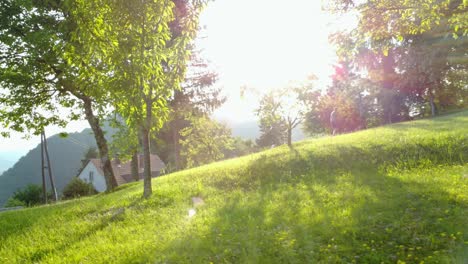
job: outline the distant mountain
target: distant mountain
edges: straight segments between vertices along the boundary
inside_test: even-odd
[[[232,130],[232,134],[236,137],[240,137],[244,139],[250,139],[255,141],[260,135],[260,130],[257,122],[255,121],[250,121],[246,122],[232,124],[228,124],[228,125]],[[298,141],[306,138],[306,135],[304,134],[299,126],[295,129],[293,131],[293,135],[292,137],[293,141]]]
[[[259,137],[260,133],[260,130],[258,125],[256,121],[247,121],[249,122],[245,122],[233,124],[228,124],[228,125],[232,130],[232,135],[236,137],[240,137],[244,139],[249,139],[254,140]]]
[[[96,146],[93,134],[90,129],[86,129],[79,133],[71,133],[65,138],[55,135],[47,139],[49,152],[51,160],[51,165],[57,189],[60,192],[63,188],[78,171],[81,165],[81,160],[88,148]],[[30,184],[41,184],[41,166],[40,145],[38,145],[23,157],[12,167],[4,172],[0,177],[0,208],[4,204],[9,197],[18,189]]]

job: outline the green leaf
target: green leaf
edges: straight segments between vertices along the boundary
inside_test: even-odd
[[[386,46],[384,49],[383,47],[382,53],[383,51],[383,55],[387,57],[389,52],[389,50]]]

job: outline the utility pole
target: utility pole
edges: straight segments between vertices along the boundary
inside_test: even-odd
[[[46,182],[45,173],[44,154],[44,148],[43,135],[41,132],[41,163],[42,181],[43,204],[47,204],[47,193]]]
[[[46,136],[44,130],[41,135],[45,153],[45,156],[47,160],[47,168],[51,185],[52,190],[54,195],[55,201],[58,201],[58,197],[57,192],[56,190],[53,176],[52,171],[50,159],[47,145],[47,141]],[[44,165],[43,168],[44,170]]]

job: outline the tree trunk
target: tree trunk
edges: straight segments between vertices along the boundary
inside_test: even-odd
[[[134,180],[137,181],[139,180],[139,172],[138,165],[139,167],[138,160],[138,153],[139,152],[135,151],[132,156],[131,163],[131,173]]]
[[[100,126],[98,118],[94,114],[92,110],[92,103],[91,98],[84,96],[80,97],[84,103],[85,114],[89,124],[94,134],[96,142],[99,152],[105,179],[107,188],[107,191],[110,191],[117,187],[117,184],[111,164],[111,160],[109,157],[109,153],[108,148],[107,141],[104,136],[104,133]]]
[[[174,157],[176,171],[180,169],[180,156],[179,137],[179,131],[178,127],[177,120],[174,120],[172,132],[173,143],[174,147]]]
[[[433,118],[436,114],[436,109],[434,101],[434,97],[431,93],[430,98],[431,114],[431,115]]]
[[[292,129],[291,125],[290,125],[287,130],[287,143],[289,147],[292,147]]]
[[[152,114],[152,103],[147,100],[146,103],[146,121],[141,130],[142,132],[142,137],[144,161],[144,190],[143,197],[146,198],[150,197],[152,193],[152,189],[151,180],[152,180],[150,158],[150,141],[149,139],[151,126]]]
[[[382,57],[383,76],[382,87],[388,92],[386,96],[390,96],[388,97],[389,103],[387,115],[387,123],[393,123],[394,113],[394,109],[395,97],[396,93],[394,85],[395,65],[395,61],[392,50],[389,50],[387,55]]]
[[[393,105],[394,101],[393,98],[393,94],[390,102],[390,104],[388,114],[388,124],[392,124],[393,122]]]
[[[359,116],[360,117],[359,124],[359,128],[357,129],[361,130],[367,127],[367,123],[365,122],[364,111],[364,107],[362,101],[362,96],[360,92],[358,98]]]

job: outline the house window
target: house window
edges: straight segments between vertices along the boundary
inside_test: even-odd
[[[89,173],[89,182],[91,182],[91,184],[94,180],[94,173],[95,172],[91,171]]]

